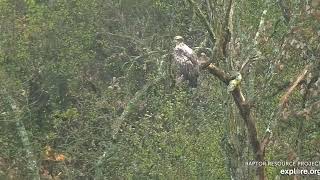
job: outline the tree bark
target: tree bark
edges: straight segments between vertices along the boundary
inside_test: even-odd
[[[32,149],[32,146],[29,138],[28,133],[21,119],[20,114],[21,116],[21,111],[17,106],[15,102],[12,97],[8,96],[8,102],[11,108],[12,114],[13,112],[16,118],[15,121],[17,122],[15,123],[17,131],[23,146],[23,150],[24,150],[27,162],[27,167],[26,165],[27,173],[26,178],[32,180],[40,180],[39,169],[36,158]]]
[[[254,156],[255,161],[262,162],[264,161],[265,149],[269,141],[270,136],[270,132],[267,133],[260,143],[257,132],[255,121],[251,113],[251,107],[244,97],[241,90],[239,86],[232,92],[232,97],[238,108],[241,116],[246,126],[248,133],[250,143],[255,157]],[[219,39],[215,43],[215,49],[222,52],[223,58],[226,58],[227,44],[230,40],[230,32],[228,23],[230,18],[230,12],[232,12],[232,0],[230,0],[227,8],[222,31],[217,39]],[[228,85],[231,78],[225,71],[219,68],[212,63],[207,62],[203,64],[202,68],[206,69],[224,83]],[[193,0],[187,0],[190,4],[197,12],[200,18],[210,35],[211,39],[216,40],[211,26],[199,7]],[[264,10],[261,16],[258,31],[256,32],[253,44],[254,53],[254,57],[260,56],[261,52],[257,48],[258,43],[258,39],[263,28],[264,24],[264,20],[267,10]],[[262,180],[266,180],[264,166],[258,166],[256,173],[256,179]],[[223,40],[220,44],[219,40]],[[248,60],[244,61],[247,62]],[[247,58],[250,59],[250,57]]]
[[[248,132],[249,140],[250,143],[254,154],[254,160],[259,162],[263,162],[264,160],[265,152],[265,148],[269,141],[269,135],[265,136],[261,142],[263,142],[261,144],[258,138],[255,120],[253,118],[251,112],[251,107],[244,97],[241,90],[239,86],[232,92],[232,95],[233,99],[237,106],[240,112],[240,114],[245,123]],[[213,64],[211,63],[212,64],[201,66],[206,69],[212,74],[227,85],[231,79],[230,75],[229,75],[219,68]],[[266,179],[265,174],[265,170],[264,166],[258,166],[257,169],[256,173],[257,179],[261,180],[265,180]]]

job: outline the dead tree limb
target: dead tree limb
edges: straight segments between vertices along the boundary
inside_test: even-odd
[[[291,14],[290,10],[283,0],[279,0],[278,3],[279,6],[282,12],[282,16],[284,17],[286,24],[289,24],[291,18]]]
[[[37,162],[37,159],[33,150],[32,143],[29,136],[26,128],[23,121],[22,120],[23,108],[19,106],[13,97],[5,90],[4,91],[4,95],[7,96],[6,98],[7,103],[10,108],[10,112],[14,115],[15,127],[22,144],[23,149],[25,153],[26,163],[26,167],[27,171],[26,176],[27,179],[38,180],[40,180],[39,169]]]
[[[298,85],[305,77],[309,71],[309,66],[310,68],[311,64],[307,64],[309,65],[306,65],[304,69],[298,76],[291,86],[290,86],[286,92],[282,97],[280,101],[279,108],[280,106],[280,110],[281,109],[285,106],[287,102],[289,97],[293,91]]]
[[[215,34],[210,23],[206,17],[205,15],[197,4],[192,0],[188,0],[188,1],[192,7],[196,12],[196,13],[200,19],[201,21],[205,26],[209,34],[210,38],[213,43],[215,43],[216,39]]]
[[[125,108],[121,115],[112,125],[112,138],[115,139],[116,139],[116,137],[121,128],[121,126],[126,119],[127,119],[130,114],[134,112],[134,109],[138,103],[142,100],[151,87],[153,87],[153,85],[158,83],[163,78],[159,78],[155,80],[147,83],[141,90],[137,91],[135,95],[129,102]]]
[[[269,141],[269,134],[267,134],[265,138],[260,143],[257,132],[256,123],[252,115],[251,111],[251,107],[249,103],[245,99],[240,87],[238,87],[232,91],[232,96],[240,112],[240,114],[245,123],[248,132],[249,138],[250,143],[255,157],[254,159],[259,162],[263,162],[264,160],[265,148]],[[233,1],[230,0],[227,9],[225,18],[222,29],[221,36],[223,36],[218,38],[219,39],[215,44],[214,48],[218,50],[222,50],[222,54],[225,58],[227,48],[225,43],[231,41],[228,37],[230,34],[229,27],[228,22],[229,24],[230,14],[231,10]],[[202,68],[207,70],[221,81],[227,85],[232,78],[226,72],[215,65],[211,63],[206,62],[202,64]],[[188,0],[192,7],[196,9],[199,17],[202,21],[209,32],[209,34],[211,31],[213,36],[214,35],[209,23],[205,16],[201,11],[197,4],[192,0]],[[259,38],[260,32],[264,23],[264,18],[268,10],[264,10],[261,17],[258,30],[255,37],[253,45],[257,47],[257,39]],[[265,180],[265,173],[264,166],[257,167],[256,175],[259,180]],[[262,54],[255,48],[254,52],[256,57]],[[248,64],[247,60],[245,64]],[[216,37],[213,38],[216,40]],[[222,42],[218,42],[219,40]]]
[[[249,104],[244,97],[240,87],[237,87],[232,93],[233,98],[240,112],[240,114],[244,121],[248,131],[250,144],[251,144],[255,158],[256,161],[263,162],[264,160],[264,151],[267,140],[263,143],[263,147],[262,147],[258,138],[256,126],[256,124],[252,116],[251,112],[251,108]],[[211,63],[207,66],[202,68],[206,68],[209,72],[215,76],[220,80],[226,84],[228,84],[231,79],[231,76],[229,75],[221,69]],[[258,176],[260,180],[264,180],[265,178],[264,172],[264,168],[263,166],[259,166],[258,168],[257,166],[257,176]]]

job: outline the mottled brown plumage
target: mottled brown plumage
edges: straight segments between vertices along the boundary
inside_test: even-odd
[[[196,55],[191,48],[189,48],[185,43],[184,45],[183,38],[180,36],[176,36],[174,40],[175,40],[176,44],[173,54],[176,65],[177,63],[178,68],[177,79],[178,83],[186,80],[189,82],[189,86],[194,88],[197,87],[197,81],[199,74],[199,66],[198,59]]]

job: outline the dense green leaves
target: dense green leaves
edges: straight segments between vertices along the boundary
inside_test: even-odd
[[[246,98],[250,99],[253,109],[253,115],[256,120],[259,137],[263,136],[266,128],[273,124],[274,141],[267,149],[267,160],[286,160],[291,152],[304,161],[318,159],[319,125],[319,68],[319,25],[315,8],[313,12],[304,10],[310,4],[286,1],[281,4],[271,1],[236,1],[233,5],[233,17],[229,19],[230,41],[225,47],[227,52],[224,57],[215,54],[214,44],[209,39],[207,30],[189,1],[153,0],[134,1],[130,0],[68,0],[15,0],[0,0],[0,7],[0,146],[4,149],[0,153],[0,179],[23,179],[29,171],[28,163],[35,158],[41,178],[86,179],[227,179],[239,172],[243,179],[250,179],[254,173],[249,167],[243,167],[244,161],[252,159],[245,126],[224,85],[205,71],[201,72],[199,89],[191,90],[184,84],[177,86],[174,79],[175,73],[171,55],[173,44],[170,40],[177,35],[183,35],[189,47],[196,47],[197,52],[205,52],[226,71],[236,70],[249,58],[249,65],[243,69],[242,87]],[[226,12],[228,1],[209,1],[195,1],[212,27],[218,41],[223,39],[227,16]],[[306,65],[312,63],[311,71],[291,94],[285,108],[280,112],[278,107],[280,99]],[[56,154],[64,154],[65,160],[51,160],[44,147],[51,147]],[[268,167],[268,176],[272,179],[279,174],[277,168]],[[285,20],[283,6],[290,10],[290,21]],[[263,10],[267,10],[262,28],[259,24]],[[24,127],[26,133],[23,139],[21,133]],[[253,56],[255,51],[260,53],[258,57]]]

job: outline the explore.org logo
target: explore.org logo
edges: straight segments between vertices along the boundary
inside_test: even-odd
[[[293,175],[316,175],[320,176],[320,169],[309,169],[311,170],[294,168],[292,169],[281,169],[280,172],[281,175],[290,175],[288,176]]]

